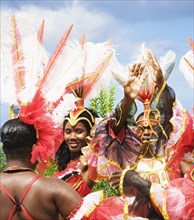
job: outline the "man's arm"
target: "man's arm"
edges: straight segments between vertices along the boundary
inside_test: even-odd
[[[57,179],[52,179],[52,186],[53,200],[55,203],[57,209],[61,216],[66,217],[78,206],[81,201],[82,200],[80,195],[69,185],[65,182],[61,180]]]

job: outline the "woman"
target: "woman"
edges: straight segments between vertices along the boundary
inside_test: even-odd
[[[81,161],[82,148],[87,145],[86,141],[86,137],[90,136],[92,128],[95,122],[95,117],[98,117],[95,112],[84,107],[82,112],[75,117],[70,113],[64,120],[63,126],[64,130],[64,140],[61,145],[55,156],[59,171],[55,172],[54,176],[67,182],[83,197],[87,195],[88,193],[92,192],[92,188],[94,184],[92,180],[88,178],[87,171],[87,166],[84,166]]]

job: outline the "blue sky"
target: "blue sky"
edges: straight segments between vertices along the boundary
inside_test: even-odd
[[[99,42],[103,42],[111,38],[113,42],[117,47],[118,60],[124,65],[130,62],[131,58],[136,54],[141,43],[145,42],[147,47],[151,49],[157,57],[163,56],[168,50],[173,50],[176,54],[176,63],[173,71],[168,80],[168,84],[174,89],[178,99],[189,112],[192,113],[193,101],[194,96],[193,91],[179,70],[178,66],[180,59],[189,49],[188,37],[194,38],[194,11],[193,13],[194,4],[194,0],[167,0],[159,0],[111,1],[66,1],[48,0],[43,1],[39,0],[35,1],[26,0],[24,1],[6,0],[1,0],[1,17],[5,12],[27,14],[33,21],[37,31],[43,18],[45,20],[45,25],[44,44],[47,50],[52,53],[56,45],[63,34],[70,24],[75,24],[71,36],[72,39],[77,38],[79,39],[82,33],[85,33],[87,41]],[[1,103],[1,124],[8,119],[8,106]],[[117,100],[122,99],[122,93],[121,88],[117,87],[116,90]]]

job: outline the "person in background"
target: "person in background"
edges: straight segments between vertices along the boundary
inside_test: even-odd
[[[136,126],[132,128],[139,137],[144,147],[143,154],[139,157],[139,161],[134,168],[130,167],[130,166],[123,171],[113,173],[109,181],[113,181],[112,186],[119,187],[123,194],[131,196],[131,193],[135,191],[135,199],[129,208],[130,212],[137,216],[142,216],[150,218],[167,219],[167,210],[162,208],[160,203],[163,198],[163,207],[166,200],[158,192],[158,196],[157,200],[153,192],[154,188],[154,184],[163,188],[167,189],[172,186],[178,190],[178,184],[174,184],[178,178],[182,179],[183,163],[184,155],[192,151],[194,146],[193,142],[192,119],[190,115],[181,105],[175,97],[174,91],[166,83],[161,69],[156,59],[153,54],[149,53],[150,63],[152,65],[155,78],[153,78],[157,88],[152,90],[146,86],[147,92],[141,90],[138,96],[144,105],[144,112],[137,117]],[[175,211],[178,207],[172,203],[172,207],[169,202],[166,207]],[[193,200],[187,199],[189,200],[185,200],[185,204],[189,203]],[[183,212],[180,212],[176,217],[181,217]],[[191,181],[188,185],[188,189],[191,189]],[[184,207],[184,203],[178,208]],[[169,213],[173,216],[173,212]]]

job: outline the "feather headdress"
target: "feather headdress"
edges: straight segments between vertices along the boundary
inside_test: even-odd
[[[85,38],[82,38],[81,43],[76,43],[78,52],[81,48],[81,52],[83,60],[78,65],[78,71],[74,73],[74,79],[66,86],[64,95],[63,99],[64,101],[68,99],[67,94],[74,94],[75,107],[70,111],[70,115],[69,120],[72,126],[76,125],[79,119],[79,115],[84,111],[88,111],[87,110],[84,105],[84,101],[95,97],[100,94],[101,89],[107,87],[110,81],[111,77],[111,69],[113,68],[115,61],[115,51],[112,45],[111,41],[100,43],[85,42]],[[61,111],[56,114],[59,118],[64,118],[64,114],[59,117]],[[68,42],[66,47],[71,47],[73,42]],[[92,121],[94,122],[94,118]],[[90,114],[90,112],[87,113]]]
[[[31,161],[35,162],[38,158],[41,162],[45,162],[54,155],[63,139],[62,130],[61,125],[56,123],[53,119],[54,105],[50,104],[52,102],[59,99],[64,91],[67,83],[69,83],[72,78],[67,75],[72,66],[72,62],[70,62],[69,67],[66,71],[61,72],[62,65],[66,56],[66,63],[70,60],[75,61],[75,56],[77,60],[78,53],[71,58],[72,52],[69,48],[65,49],[66,42],[72,28],[72,26],[70,26],[57,46],[53,55],[48,60],[48,56],[45,50],[41,45],[42,33],[38,35],[34,30],[33,26],[29,21],[29,19],[18,16],[12,16],[8,15],[5,19],[4,25],[2,29],[2,37],[3,41],[1,49],[2,68],[4,83],[3,89],[8,90],[11,84],[13,90],[10,95],[4,93],[3,100],[10,104],[14,104],[18,105],[20,109],[18,117],[25,123],[34,125],[37,132],[38,140],[33,148]],[[50,91],[55,91],[54,96],[49,95]],[[58,85],[62,86],[56,92],[55,89]]]
[[[142,102],[152,101],[153,95],[155,91],[155,84],[151,77],[151,75],[150,71],[151,71],[146,64],[147,62],[147,54],[148,50],[145,46],[145,42],[144,44],[143,42],[139,49],[139,53],[135,56],[133,58],[132,63],[143,63],[146,65],[145,70],[146,72],[147,70],[147,77],[142,87],[138,96],[138,99]],[[175,62],[176,55],[174,52],[170,50],[162,57],[160,57],[159,62],[161,68],[164,76],[165,80],[167,80],[174,66]],[[127,67],[122,67],[121,65],[120,70],[122,71],[115,73],[114,71],[113,75],[116,80],[121,84],[124,84],[125,80],[130,73],[128,65]]]
[[[143,103],[144,107],[144,117],[145,121],[149,121],[149,115],[151,111],[151,103],[153,100],[155,93],[156,85],[151,76],[151,71],[147,64],[148,59],[147,57],[147,53],[149,50],[145,47],[145,43],[144,43],[140,46],[139,51],[139,52],[135,57],[134,55],[132,63],[142,63],[146,64],[144,72],[145,70],[147,72],[147,76],[141,88],[137,98],[139,101]],[[162,57],[160,57],[159,62],[161,68],[164,76],[164,79],[167,80],[173,68],[174,67],[176,54],[172,51],[170,50]],[[126,77],[126,76],[130,74],[129,68],[125,67],[121,67],[119,68],[125,72],[120,71],[120,74],[114,72],[113,76],[114,76],[116,80],[122,84],[124,84]]]
[[[191,48],[190,49],[186,54],[182,56],[180,61],[179,64],[179,69],[181,73],[182,73],[189,85],[193,88],[194,86],[194,42],[189,36],[189,43]]]

